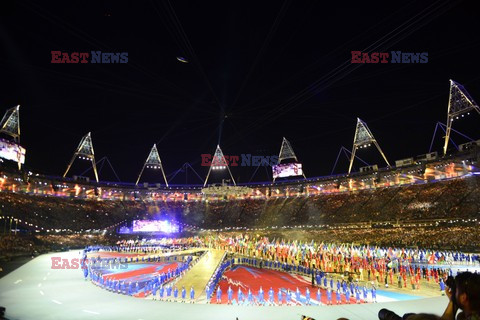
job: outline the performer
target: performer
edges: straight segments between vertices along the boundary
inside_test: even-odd
[[[253,305],[254,300],[253,299],[253,295],[250,289],[249,288],[248,295],[248,303],[249,305]]]
[[[287,289],[286,297],[286,301],[287,305],[289,305],[291,300],[291,293],[290,289]]]
[[[82,264],[82,265],[84,276],[85,281],[87,281],[88,273],[88,269],[89,268],[85,267],[84,263],[85,263],[83,259]]]
[[[190,298],[191,302],[193,302],[195,295],[194,287],[192,286],[191,285],[190,294]]]
[[[208,304],[211,297],[211,292],[210,285],[207,285],[206,288],[207,300],[207,302]]]
[[[129,282],[128,291],[128,295],[133,295],[133,283],[131,282]]]
[[[182,286],[181,294],[182,298],[182,302],[184,302],[186,298],[186,290],[184,286]]]
[[[162,301],[164,297],[164,289],[163,285],[160,285],[159,292],[159,296]]]
[[[128,294],[127,291],[125,284],[125,282],[123,279],[120,284],[120,293],[124,294]]]
[[[264,292],[261,286],[260,287],[258,294],[259,303],[262,305],[264,304]]]
[[[229,286],[227,291],[228,299],[228,304],[231,304],[232,303],[233,295],[233,291],[231,287]]]
[[[337,304],[341,304],[341,295],[340,290],[337,290],[336,293],[336,300]]]
[[[280,287],[278,290],[277,296],[278,304],[281,305],[282,303],[282,292]]]
[[[327,305],[332,305],[332,292],[330,287],[328,287],[327,290]]]
[[[274,292],[272,288],[273,287],[271,287],[268,293],[269,299],[269,303],[270,305],[274,305]]]
[[[296,291],[296,297],[297,303],[301,303],[301,294],[299,289],[297,286]]]
[[[443,296],[444,294],[445,296],[445,282],[444,284],[443,278],[440,278],[439,282],[440,290]]]
[[[237,295],[237,299],[239,304],[244,301],[244,298],[243,293],[240,286],[239,286]]]
[[[319,304],[320,306],[321,304],[321,290],[319,287],[317,290],[316,297]]]
[[[154,300],[156,300],[157,287],[154,283],[152,290],[153,301]]]
[[[216,297],[216,301],[217,303],[221,303],[222,290],[221,290],[220,286],[218,286],[217,291]]]
[[[307,286],[305,294],[306,298],[306,305],[310,305],[310,291],[308,287]]]
[[[144,295],[146,297],[148,292],[150,289],[150,282],[146,282],[144,288],[143,287]]]

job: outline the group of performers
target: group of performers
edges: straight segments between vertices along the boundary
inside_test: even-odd
[[[417,290],[425,283],[436,283],[440,290],[444,290],[444,279],[454,271],[449,267],[453,264],[476,265],[480,260],[480,256],[454,251],[445,251],[416,248],[389,248],[365,245],[323,243],[294,241],[287,242],[279,239],[270,241],[267,237],[250,237],[246,235],[239,235],[232,237],[218,236],[195,237],[178,239],[163,239],[146,243],[121,241],[114,247],[89,248],[89,251],[107,250],[136,254],[152,254],[163,253],[171,248],[178,250],[190,247],[201,247],[225,250],[228,255],[215,271],[205,289],[208,302],[216,295],[219,304],[222,296],[221,289],[218,285],[224,272],[235,264],[248,265],[259,268],[266,268],[299,274],[312,278],[312,290],[315,294],[316,300],[312,300],[312,292],[307,288],[302,292],[288,288],[279,288],[276,293],[271,287],[266,298],[262,287],[257,292],[237,290],[235,299],[233,289],[229,288],[227,292],[228,302],[236,301],[241,304],[318,304],[322,299],[322,290],[326,297],[325,304],[376,302],[376,291],[379,286],[395,286]],[[176,277],[188,267],[188,262],[175,270],[172,274],[161,274],[142,285],[110,279],[107,274],[102,276],[96,269],[90,270],[92,282],[114,291],[134,295],[143,289],[145,295],[150,294],[156,298],[158,292],[159,299],[171,299],[178,300],[178,289],[166,284]],[[182,300],[186,297],[186,288],[180,288]],[[348,281],[338,278],[341,274],[349,277]],[[190,290],[190,296],[195,297],[193,286]],[[133,261],[131,257],[129,262],[138,262],[138,255]],[[336,281],[331,275],[336,275]]]
[[[160,262],[160,257],[143,257],[139,260],[138,256],[135,258],[105,258],[97,257],[87,258],[87,252],[91,252],[108,249],[106,247],[98,248],[98,247],[93,248],[89,247],[84,250],[81,263],[85,278],[87,280],[89,275],[91,282],[107,290],[117,293],[134,296],[137,296],[143,293],[144,296],[152,295],[155,300],[158,291],[159,299],[171,299],[172,297],[177,301],[179,292],[178,288],[169,283],[178,279],[191,265],[193,259],[192,256],[187,256],[181,264],[175,269],[169,269],[165,272],[152,274],[148,275],[149,280],[143,281],[128,281],[115,279],[115,274],[104,274],[101,270],[107,270],[111,268],[120,269],[122,265],[128,267],[128,263]],[[182,287],[180,292],[183,302],[186,298],[186,289]],[[195,297],[193,286],[190,290],[190,298]],[[120,268],[118,266],[121,260]]]
[[[322,301],[322,291],[320,287],[317,288],[315,295],[316,300],[312,300],[310,289],[306,287],[303,295],[301,291],[297,286],[295,293],[288,288],[279,288],[276,293],[271,286],[266,295],[262,287],[259,288],[258,292],[254,293],[250,289],[244,294],[240,286],[234,298],[234,290],[229,286],[227,293],[228,304],[233,304],[233,301],[240,305],[296,305],[300,304],[307,305],[315,305],[319,306],[324,304]],[[356,303],[377,302],[376,297],[376,289],[373,285],[369,290],[365,285],[361,288],[356,284],[353,292],[348,288],[346,289],[338,288],[334,291],[329,285],[326,290],[326,305],[349,303]],[[222,291],[219,286],[216,291],[216,303],[222,303]],[[333,293],[335,293],[335,301],[333,298]]]
[[[311,290],[306,286],[303,296],[298,287],[294,293],[288,288],[278,288],[276,295],[272,287],[268,291],[267,300],[261,285],[258,292],[252,292],[251,289],[244,293],[239,285],[235,300],[233,290],[230,285],[227,291],[228,304],[232,304],[234,299],[237,304],[248,305],[295,305],[299,304],[310,305],[322,305],[322,288],[326,291],[326,305],[348,303],[357,303],[376,302],[376,287],[373,281],[368,288],[366,283],[361,287],[358,282],[355,283],[350,280],[349,285],[344,279],[336,281],[336,288],[334,288],[334,278],[321,271],[313,270],[300,266],[288,265],[285,263],[258,260],[255,258],[247,258],[243,257],[226,259],[217,269],[206,287],[207,302],[215,296],[216,298],[215,303],[222,303],[222,290],[218,283],[220,281],[225,270],[235,265],[249,265],[255,267],[274,269],[301,273],[299,274],[309,275],[314,279],[312,282],[312,290],[314,290],[314,281],[316,281],[316,301],[311,299]],[[334,301],[333,298],[334,292],[336,296]]]

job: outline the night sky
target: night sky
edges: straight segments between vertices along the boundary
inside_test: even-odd
[[[188,162],[204,177],[208,168],[200,166],[201,154],[212,153],[219,142],[225,154],[277,155],[284,136],[290,141],[308,177],[330,174],[340,146],[351,149],[357,116],[366,121],[390,161],[426,153],[437,121],[445,122],[450,78],[462,83],[476,101],[480,101],[480,11],[475,8],[474,1],[337,2],[313,1],[158,1],[78,1],[74,2],[18,1],[3,1],[0,10],[0,106],[2,111],[21,104],[21,143],[27,150],[26,167],[48,174],[62,175],[82,136],[91,130],[97,161],[106,155],[123,182],[134,182],[153,144],[157,144],[166,172],[170,174]],[[428,64],[350,64],[353,50],[384,52],[395,50],[406,52],[428,52]],[[51,64],[51,50],[70,52],[128,52],[128,64]],[[456,124],[455,128],[477,139],[480,115],[472,115]],[[376,151],[371,148],[359,152],[359,156],[371,164],[384,165]],[[232,168],[237,182],[249,182],[255,168]],[[262,167],[251,181],[263,181],[271,179]],[[100,174],[101,180],[116,180],[106,165]],[[347,159],[341,158],[336,173],[347,171]],[[72,175],[82,173],[85,163],[78,162],[72,169]],[[179,173],[172,183],[185,183],[185,173]],[[187,183],[201,183],[190,172]],[[435,144],[436,150],[441,151],[442,142],[439,134]],[[184,56],[190,63],[178,62],[177,56]],[[153,181],[161,176],[148,173]],[[455,142],[462,143],[464,139],[454,136]]]

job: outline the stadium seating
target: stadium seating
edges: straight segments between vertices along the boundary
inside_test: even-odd
[[[401,245],[438,246],[456,247],[467,244],[472,247],[480,245],[478,238],[470,221],[480,221],[480,176],[467,177],[428,183],[358,191],[316,195],[312,196],[274,197],[267,199],[254,199],[207,201],[99,200],[49,196],[7,192],[0,192],[0,203],[2,216],[8,216],[20,219],[28,224],[19,223],[18,228],[25,230],[39,230],[41,235],[55,230],[70,233],[89,230],[102,230],[126,221],[147,218],[151,219],[165,218],[209,230],[230,230],[234,228],[250,229],[255,228],[314,226],[316,236],[323,241],[368,242],[372,243]],[[464,234],[472,239],[462,241],[455,235],[447,238],[440,236],[441,232]],[[8,221],[4,218],[1,227],[7,228]]]

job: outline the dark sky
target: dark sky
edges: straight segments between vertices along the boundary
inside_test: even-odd
[[[471,1],[340,2],[330,1],[179,1],[165,2],[143,1],[106,1],[50,2],[42,1],[2,2],[0,13],[0,105],[2,110],[21,104],[22,145],[27,149],[26,165],[43,173],[61,175],[82,136],[91,130],[97,159],[107,156],[123,182],[134,182],[153,143],[157,143],[167,175],[188,161],[204,177],[207,169],[200,166],[200,154],[213,153],[219,140],[225,154],[277,155],[283,135],[289,139],[308,177],[329,174],[341,145],[351,149],[357,116],[367,122],[390,161],[427,152],[436,122],[445,122],[450,78],[462,83],[474,98],[480,101],[479,48],[480,13]],[[395,50],[406,52],[428,52],[428,64],[350,64],[352,50],[388,52]],[[128,52],[128,64],[50,64],[52,50],[71,52]],[[475,115],[454,127],[478,139],[480,116]],[[249,182],[254,168],[233,168],[237,182]],[[359,156],[371,163],[383,164],[374,149],[360,151]],[[262,168],[251,181],[266,181],[266,171]],[[104,167],[101,174],[103,180],[114,180],[108,168]],[[347,161],[343,157],[336,173],[347,171]],[[72,174],[82,173],[82,162],[73,167]],[[185,184],[185,175],[180,173],[173,182]],[[177,55],[186,57],[191,63],[185,64],[176,60]],[[188,183],[200,183],[189,172]],[[441,135],[434,146],[441,151]]]

